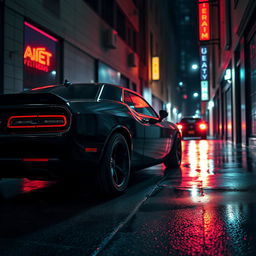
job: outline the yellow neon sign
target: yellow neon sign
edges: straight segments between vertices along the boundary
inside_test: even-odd
[[[160,80],[160,62],[159,57],[152,57],[152,80]]]

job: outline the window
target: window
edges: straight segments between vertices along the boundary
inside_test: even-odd
[[[98,13],[99,11],[99,1],[97,0],[84,0],[94,11]]]
[[[118,21],[116,25],[116,29],[118,33],[119,36],[124,40],[125,40],[126,31],[125,30],[126,24],[125,20],[126,21],[124,13],[123,13],[119,7],[117,7],[117,21]]]
[[[114,0],[101,0],[101,15],[103,19],[107,23],[112,27],[114,26]]]
[[[43,4],[44,8],[45,8],[53,14],[57,16],[58,17],[60,17],[60,0],[43,0]]]
[[[98,82],[101,83],[119,84],[120,84],[120,72],[118,72],[106,64],[104,63],[99,61],[98,64]]]
[[[117,101],[121,101],[122,90],[120,88],[105,84],[100,99],[112,100]]]
[[[126,88],[129,88],[130,81],[129,80],[126,76],[122,75],[121,74],[120,85]]]
[[[24,76],[24,90],[30,89],[36,87],[43,85],[50,84],[55,84],[60,82],[60,44],[59,40],[42,30],[27,22],[24,22]]]
[[[256,67],[256,33],[255,33],[249,43],[249,45],[250,59],[249,57],[250,65],[249,75],[250,81],[250,91],[251,111],[251,131],[253,136],[256,136],[256,103],[255,105],[256,99],[256,71],[255,73]]]
[[[234,0],[234,7],[236,8],[237,5],[239,0]]]
[[[127,91],[125,91],[124,94],[124,101],[127,105],[138,113],[144,115],[153,117],[158,118],[157,114],[155,112],[151,106],[143,99],[137,95],[134,94]]]
[[[131,87],[132,90],[137,92],[137,87],[136,83],[132,83],[132,89]]]
[[[129,46],[136,52],[137,48],[137,41],[136,36],[137,38],[136,32],[133,28],[131,24],[127,21],[126,36],[126,41]]]

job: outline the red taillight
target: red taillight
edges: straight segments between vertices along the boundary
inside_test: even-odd
[[[12,116],[8,118],[7,127],[8,128],[56,128],[64,128],[67,124],[67,119],[65,115],[26,115],[22,116]]]
[[[207,129],[207,125],[205,123],[201,123],[199,126],[200,129],[202,130],[206,130]]]
[[[180,124],[177,125],[177,126],[179,130],[182,130],[183,126]]]
[[[47,162],[50,160],[47,158],[25,158],[23,159],[22,160],[22,161],[27,162]]]
[[[97,148],[85,148],[85,152],[97,152]]]

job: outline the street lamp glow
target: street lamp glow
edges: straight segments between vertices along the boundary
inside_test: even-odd
[[[196,98],[200,95],[199,94],[198,92],[194,92],[193,95],[194,98]]]
[[[183,87],[181,86],[183,86],[183,82],[181,80],[179,83],[179,86]]]
[[[214,106],[214,101],[212,100],[211,99],[208,103],[208,108],[209,110],[213,108]]]
[[[198,69],[198,65],[196,64],[194,64],[191,66],[193,70],[197,70]]]

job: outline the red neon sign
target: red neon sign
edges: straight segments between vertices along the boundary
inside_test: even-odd
[[[56,42],[58,42],[58,40],[52,36],[45,32],[39,29],[31,24],[27,22],[24,22],[25,25],[36,31],[52,40]]]
[[[42,71],[47,72],[49,71],[49,66],[51,65],[51,61],[52,53],[46,50],[46,48],[42,47],[32,47],[28,45],[25,50],[24,55],[24,64],[29,67],[34,68],[35,68]]]
[[[198,1],[203,3],[199,3],[199,40],[202,41],[210,40],[210,27],[209,10],[209,3],[205,2],[202,1],[204,0],[200,0]]]

